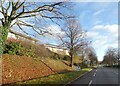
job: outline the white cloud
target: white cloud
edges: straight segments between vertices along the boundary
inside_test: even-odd
[[[105,27],[106,29],[114,33],[118,33],[118,25],[109,25]]]
[[[95,16],[100,14],[105,10],[103,9],[101,10],[99,10],[93,14]]]
[[[92,45],[96,50],[98,54],[96,55],[100,56],[104,56],[104,52],[105,52],[107,48],[111,47],[116,48],[118,48],[118,25],[117,24],[113,24],[111,25],[97,25],[93,26],[93,27],[90,32],[87,32],[88,37],[92,39],[93,40]],[[101,57],[97,57],[100,58],[101,61],[103,59]]]
[[[103,35],[108,37],[109,38],[113,38],[114,39],[118,38],[118,25],[117,24],[113,24],[111,25],[97,25],[93,26],[92,31],[101,32],[100,35],[102,36]]]
[[[101,32],[94,31],[90,31],[88,32],[87,33],[87,37],[92,39],[93,41],[92,40],[92,45],[95,49],[99,49],[100,48],[106,44],[108,39],[108,36],[106,36],[99,33]]]
[[[65,34],[65,32],[61,30],[61,28],[59,26],[55,25],[51,25],[45,28],[47,29],[44,29],[53,35],[48,34],[44,35],[47,37],[51,37],[58,38],[58,36],[63,37]]]
[[[107,41],[103,41],[100,39],[101,40],[97,40],[92,43],[92,44],[95,48],[99,48],[99,47],[104,45],[106,42]]]
[[[102,47],[106,44],[107,44],[108,40],[108,36],[105,36],[99,35],[94,38],[96,40],[94,41],[93,41],[92,45],[97,49],[101,48]]]
[[[118,25],[117,24],[114,24],[110,25],[96,25],[91,29],[94,30],[102,30],[107,31],[111,33],[113,33],[113,35],[118,34]]]
[[[101,25],[96,25],[91,29],[96,30],[100,30],[105,29],[103,27],[105,26]]]
[[[59,36],[62,37],[65,35],[65,32],[61,30],[61,28],[59,26],[55,25],[49,25],[51,26],[47,26],[46,29],[43,30],[50,32],[49,33],[44,35],[44,37],[39,38],[41,39],[42,38],[44,40],[41,40],[45,42],[43,43],[48,43],[57,45],[61,43],[60,38],[59,40]],[[50,33],[52,34],[49,34]]]
[[[113,43],[115,44],[109,44],[108,47],[111,47],[118,48],[118,43]]]
[[[101,36],[97,38],[96,36],[97,39],[91,44],[97,49],[104,48],[105,49],[109,47],[112,47],[117,48],[118,46],[118,40],[115,40],[115,37],[109,36],[110,35],[106,36]]]
[[[86,33],[88,38],[93,38],[99,35],[99,33],[98,32],[90,31]]]
[[[38,39],[40,39],[42,43],[53,44],[53,45],[57,45],[61,43],[61,41],[58,36],[58,35],[62,37],[66,34],[60,29],[62,28],[58,27],[60,26],[54,25],[50,24],[52,25],[46,26],[47,27],[43,30],[50,32],[43,35],[45,36],[38,36]],[[52,34],[49,34],[50,33]]]

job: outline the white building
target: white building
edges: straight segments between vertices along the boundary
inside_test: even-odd
[[[69,50],[66,48],[54,45],[46,44],[44,44],[45,47],[51,51],[55,53],[61,54],[64,55],[68,55],[69,57]]]

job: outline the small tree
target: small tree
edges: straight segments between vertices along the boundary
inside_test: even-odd
[[[86,41],[85,38],[85,32],[83,32],[81,27],[78,21],[74,18],[75,19],[71,19],[67,20],[67,24],[66,22],[65,26],[63,30],[65,33],[64,37],[60,37],[61,40],[63,44],[63,46],[67,47],[69,51],[70,57],[70,65],[72,68],[73,62],[73,58],[75,54],[79,51],[82,46],[87,45],[87,42],[84,41]]]

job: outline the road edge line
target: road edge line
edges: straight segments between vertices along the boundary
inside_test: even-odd
[[[70,81],[66,84],[63,86],[65,86],[71,83],[81,77],[92,71],[93,71],[93,69],[81,75]]]

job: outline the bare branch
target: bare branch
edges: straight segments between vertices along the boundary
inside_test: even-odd
[[[18,17],[19,18],[23,18],[32,17],[39,16],[41,14],[29,14],[31,15],[27,15]]]
[[[19,25],[27,26],[32,28],[37,34],[42,35],[47,34],[45,33],[51,34],[47,31],[42,30],[46,28],[44,28],[36,29],[38,28],[25,22],[19,20]],[[38,31],[39,29],[39,33]]]
[[[23,5],[24,7],[25,0],[18,6],[17,6],[19,2],[19,0],[17,4],[16,2],[15,8],[16,6],[16,10],[22,7]]]
[[[8,13],[8,11],[11,5],[11,2],[9,2],[9,4],[6,10],[7,15]]]
[[[26,14],[38,12],[46,10],[48,10],[49,7],[53,7],[57,5],[59,5],[63,2],[59,2],[54,4],[48,5],[44,5],[37,8],[31,11],[24,12],[24,14]],[[49,11],[51,11],[50,9]]]
[[[21,12],[13,18],[11,19],[13,20],[17,18],[23,14],[24,12],[24,5],[23,7],[22,10],[23,8],[22,12]]]
[[[17,25],[24,33],[28,35],[28,33],[22,29],[20,25],[18,23]]]
[[[27,36],[23,34],[16,32],[10,29],[9,32],[19,36],[30,40],[38,41],[38,40],[33,38],[29,36]]]

